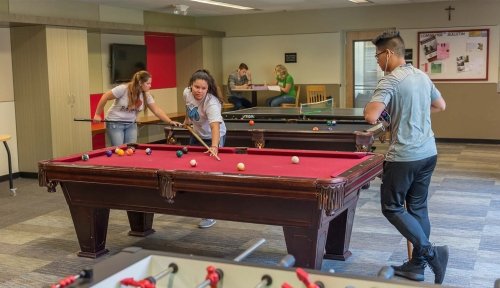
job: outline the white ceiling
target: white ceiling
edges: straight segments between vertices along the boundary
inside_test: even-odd
[[[450,2],[454,0],[369,0],[373,3],[363,4],[356,4],[346,0],[216,0],[218,1],[238,5],[252,7],[258,10],[251,11],[241,10],[210,5],[195,2],[188,0],[78,0],[76,1],[133,9],[166,13],[173,13],[175,9],[176,5],[184,5],[188,6],[187,15],[196,16],[211,16],[224,15],[247,14],[300,10],[310,10],[336,8],[385,5],[411,4],[429,2]]]

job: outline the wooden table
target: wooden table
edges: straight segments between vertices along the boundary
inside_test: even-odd
[[[249,87],[251,88],[239,89],[231,89],[231,91],[238,92],[251,92],[251,100],[252,106],[257,106],[257,92],[260,91],[270,91],[266,85],[253,85]]]

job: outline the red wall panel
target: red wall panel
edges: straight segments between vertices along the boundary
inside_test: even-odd
[[[145,43],[147,47],[147,69],[151,74],[153,79],[152,84],[152,89],[171,88],[176,88],[176,72],[175,49],[175,37],[170,35],[158,33],[145,33]]]

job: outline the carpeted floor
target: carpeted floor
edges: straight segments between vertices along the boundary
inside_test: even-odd
[[[39,187],[36,179],[16,179],[17,197],[9,197],[8,181],[0,183],[0,287],[45,287],[63,277],[78,272],[83,268],[103,260],[129,246],[138,246],[150,249],[232,259],[260,237],[268,241],[244,261],[274,266],[286,252],[282,227],[221,221],[209,229],[197,229],[199,219],[155,214],[154,227],[157,232],[145,238],[127,236],[129,226],[125,211],[111,211],[107,238],[107,247],[111,253],[98,259],[81,258],[76,256],[79,247],[66,203],[61,192],[49,193]],[[444,285],[463,287],[493,287],[494,280],[500,277],[500,145],[440,143],[438,147],[440,153],[437,169],[432,180],[429,203],[432,226],[431,241],[439,245],[446,244],[450,246],[450,259]],[[363,190],[357,207],[350,249],[353,254],[346,262],[324,260],[322,270],[355,275],[374,276],[383,265],[402,263],[406,258],[406,242],[381,214],[379,206],[379,182],[377,178],[368,190]],[[430,270],[426,270],[426,282],[433,283],[434,276]]]

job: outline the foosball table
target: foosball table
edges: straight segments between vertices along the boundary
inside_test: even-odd
[[[55,285],[51,287],[90,287],[94,288],[131,287],[152,288],[157,287],[180,288],[188,287],[193,288],[242,288],[246,287],[257,288],[271,288],[275,287],[288,288],[339,288],[367,288],[378,287],[391,288],[422,287],[439,287],[435,285],[391,279],[390,267],[385,267],[380,270],[378,277],[368,277],[340,275],[313,270],[306,270],[299,268],[291,268],[276,266],[264,266],[256,264],[189,255],[147,250],[137,247],[129,247],[115,255],[97,264],[90,270],[80,273],[80,279],[71,285]]]

